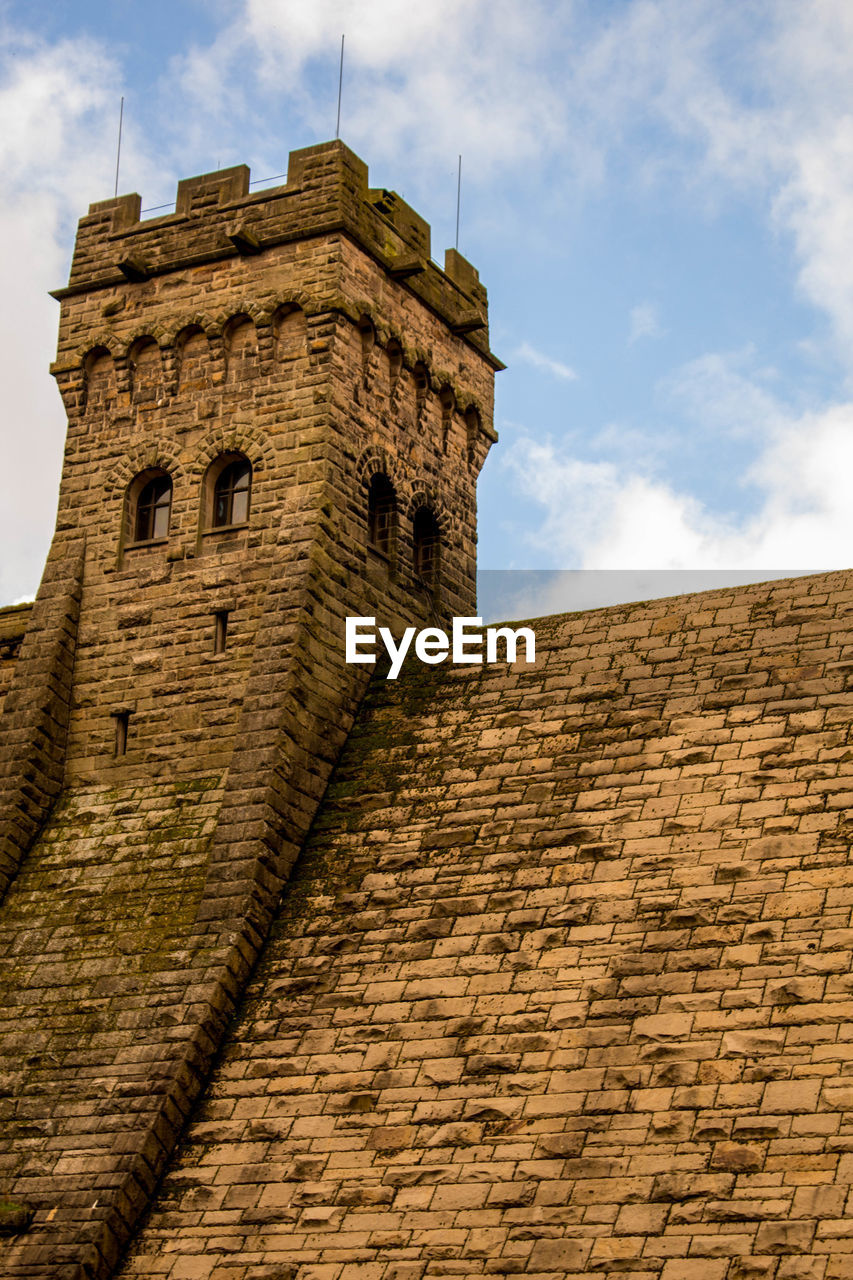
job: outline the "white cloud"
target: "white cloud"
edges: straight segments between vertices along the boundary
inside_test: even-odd
[[[47,371],[55,351],[58,306],[46,293],[66,281],[71,211],[84,210],[93,195],[108,194],[109,149],[104,115],[118,100],[115,72],[96,47],[85,41],[66,41],[49,49],[35,42],[16,41],[7,31],[0,49],[0,112],[5,124],[0,139],[0,162],[5,178],[0,200],[0,237],[8,249],[0,261],[0,291],[5,300],[7,320],[0,355],[0,381],[4,387],[3,421],[4,501],[0,510],[0,543],[6,550],[0,562],[0,603],[32,591],[38,581],[53,526],[65,421],[61,403]]]
[[[550,357],[539,351],[525,340],[514,353],[516,358],[548,373],[561,380],[570,381],[576,380],[578,376],[575,370],[566,364]]]
[[[415,7],[396,0],[245,0],[220,9],[222,21],[214,43],[182,53],[170,70],[169,105],[185,145],[224,159],[247,136],[275,173],[282,167],[281,112],[268,104],[284,104],[322,139],[333,132],[340,33],[347,33],[342,134],[374,162],[389,161],[413,188],[430,189],[441,165],[449,171],[448,190],[455,198],[455,156],[462,150],[466,179],[491,186],[490,210],[512,199],[531,217],[517,191],[530,175],[548,174],[548,199],[561,210],[569,192],[618,172],[620,184],[674,184],[710,211],[744,192],[793,249],[802,293],[832,321],[840,355],[853,380],[853,259],[848,244],[853,215],[853,112],[849,104],[849,56],[853,43],[853,10],[847,0],[756,0],[756,4],[721,6],[713,0],[635,0],[609,9],[605,22],[594,3],[503,0],[437,0]],[[120,71],[114,58],[92,42],[72,39],[51,47],[6,31],[0,38],[0,158],[6,179],[0,199],[0,232],[14,249],[0,266],[0,286],[16,306],[3,351],[7,473],[16,477],[0,517],[3,545],[25,544],[17,567],[7,553],[0,564],[0,599],[17,595],[36,578],[52,517],[63,414],[45,373],[55,341],[56,307],[45,291],[62,283],[76,215],[111,190]],[[713,565],[802,550],[801,564],[820,564],[818,537],[850,559],[852,540],[838,485],[849,466],[853,416],[846,402],[797,412],[773,396],[773,371],[755,372],[751,353],[724,357],[709,353],[674,373],[660,388],[687,421],[723,438],[751,441],[756,460],[743,478],[758,488],[762,503],[750,521],[717,515],[659,471],[660,452],[648,447],[641,472],[629,449],[608,448],[605,462],[574,459],[542,443],[512,457],[524,485],[535,456],[582,514],[582,529],[560,512],[557,497],[545,499],[547,543],[576,562],[696,557]],[[173,190],[172,161],[151,160],[133,130],[133,110],[125,134],[123,173],[153,204]],[[630,312],[630,342],[664,335],[654,305],[644,300]],[[516,357],[564,382],[578,376],[570,365],[522,343]],[[587,436],[601,447],[620,433],[592,422]],[[650,426],[632,424],[632,441],[652,440]]]
[[[337,63],[341,34],[346,35],[341,136],[377,161],[409,154],[412,162],[447,163],[462,151],[469,176],[531,163],[565,140],[564,82],[554,67],[548,70],[549,39],[565,40],[574,5],[566,5],[557,23],[540,0],[523,6],[512,0],[434,0],[417,6],[401,0],[247,0],[209,47],[193,49],[180,63],[183,89],[200,101],[212,101],[223,116],[237,105],[247,76],[256,77],[265,94],[289,98],[322,139],[330,136],[334,125],[338,82]]]
[[[652,303],[641,303],[632,308],[629,315],[629,331],[628,344],[632,345],[643,338],[654,339],[661,337],[664,332],[660,322],[657,308]]]
[[[787,412],[768,388],[777,375],[773,368],[755,368],[755,351],[749,347],[739,351],[723,353],[710,352],[681,366],[661,381],[659,389],[663,399],[672,405],[681,419],[720,440],[726,437],[750,438],[758,443],[774,428],[783,426]]]
[[[722,6],[712,0],[635,0],[590,44],[581,63],[573,108],[583,104],[589,117],[588,132],[613,160],[632,146],[641,158],[630,162],[629,179],[653,183],[675,176],[713,209],[740,189],[763,202],[765,213],[782,236],[791,238],[799,266],[799,282],[805,296],[831,318],[847,363],[853,339],[853,256],[849,251],[849,228],[853,219],[853,110],[850,99],[850,55],[853,44],[853,10],[847,0],[817,0],[806,6],[790,1]],[[652,146],[635,147],[638,132],[662,129]]]
[[[609,461],[594,463],[579,460],[550,443],[524,439],[509,448],[507,459],[523,492],[543,508],[543,522],[528,540],[532,551],[553,566],[589,569],[678,570],[729,570],[741,567],[762,571],[801,571],[813,568],[838,568],[849,564],[853,550],[853,507],[849,493],[849,476],[853,470],[853,404],[843,404],[797,418],[764,423],[766,442],[744,476],[761,494],[759,507],[741,518],[712,511],[694,496],[659,477],[634,473]]]
[[[853,10],[845,0],[818,0],[807,8],[793,3],[722,7],[700,0],[686,7],[680,0],[636,0],[588,49],[577,94],[591,114],[590,138],[611,130],[610,161],[627,154],[645,130],[644,160],[628,169],[628,180],[656,183],[680,181],[712,210],[740,189],[792,247],[802,293],[832,322],[838,359],[853,383],[853,261],[849,245],[853,213],[853,118],[849,90],[849,63],[853,40]],[[675,371],[660,387],[664,400],[709,439],[743,441],[753,458],[730,480],[733,496],[749,483],[759,498],[748,517],[710,508],[669,474],[641,470],[623,455],[592,463],[542,441],[514,445],[509,460],[525,493],[542,504],[544,518],[533,544],[550,563],[598,568],[730,568],[734,566],[790,570],[843,566],[853,558],[853,513],[848,480],[853,464],[853,403],[826,401],[803,412],[774,395],[775,369],[756,370],[754,352],[708,354]],[[648,335],[656,316],[637,307],[631,315],[631,342]],[[715,469],[725,464],[725,443]]]
[[[0,196],[0,237],[8,250],[0,260],[0,293],[5,300],[6,322],[0,354],[0,381],[4,387],[3,424],[4,499],[0,511],[0,604],[32,595],[40,577],[53,528],[66,422],[63,407],[47,370],[55,355],[59,308],[47,292],[66,283],[75,222],[92,201],[113,195],[121,74],[116,61],[100,46],[86,38],[64,40],[52,45],[6,27],[0,33],[0,164],[5,178]],[[125,118],[121,172],[131,174],[133,182],[151,183],[164,169],[162,157],[151,159],[140,144],[133,121]]]

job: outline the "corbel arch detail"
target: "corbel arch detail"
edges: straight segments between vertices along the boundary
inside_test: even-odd
[[[274,318],[279,312],[297,308],[308,318],[314,314],[315,309],[313,299],[300,288],[285,294],[277,294],[272,297],[264,309],[268,320]]]
[[[215,317],[213,323],[214,332],[222,337],[233,321],[245,317],[251,320],[257,329],[269,324],[271,320],[271,313],[268,307],[257,302],[244,298],[239,298],[230,303],[227,308],[219,312]]]
[[[200,330],[209,338],[217,333],[217,322],[206,312],[194,312],[180,315],[173,320],[167,325],[162,326],[161,346],[175,347],[184,332],[190,330]]]
[[[89,337],[85,343],[77,347],[75,354],[81,368],[85,368],[88,357],[93,353],[99,350],[106,350],[114,359],[122,357],[125,353],[125,343],[112,331],[102,331]]]
[[[154,341],[162,351],[171,344],[171,334],[169,329],[161,323],[150,325],[139,324],[124,334],[121,340],[121,352],[125,357],[129,357],[131,352],[142,340],[147,339]]]

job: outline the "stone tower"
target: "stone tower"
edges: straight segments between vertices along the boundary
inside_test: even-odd
[[[287,185],[252,194],[245,166],[182,181],[174,213],[142,221],[136,194],[94,204],[80,223],[69,285],[56,293],[62,304],[56,376],[69,418],[55,539],[5,704],[0,752],[0,873],[5,937],[28,940],[4,952],[6,1005],[0,1064],[13,1077],[3,1114],[12,1138],[0,1188],[30,1221],[3,1261],[9,1276],[107,1276],[150,1193],[213,1057],[363,693],[368,669],[344,663],[344,618],[368,613],[399,623],[474,612],[475,483],[492,441],[492,377],[501,364],[488,351],[486,293],[466,259],[449,250],[443,271],[430,260],[429,226],[393,192],[368,188],[366,165],[337,141],[291,153]]]

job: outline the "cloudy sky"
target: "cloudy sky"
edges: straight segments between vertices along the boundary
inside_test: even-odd
[[[395,188],[431,222],[436,259],[455,236],[457,154],[464,155],[460,250],[477,266],[490,291],[492,347],[509,365],[498,381],[496,424],[502,437],[480,480],[481,564],[488,568],[729,570],[752,575],[847,566],[853,559],[853,6],[846,0],[427,0],[405,0],[0,0],[0,212],[4,388],[0,602],[26,598],[35,591],[52,529],[63,436],[62,406],[48,373],[59,307],[46,293],[66,281],[75,223],[90,201],[112,195],[119,99],[126,96],[120,191],[138,190],[147,209],[173,200],[177,178],[244,161],[258,180],[284,172],[289,150],[334,136],[340,35],[347,33],[341,137],[369,163],[372,183]]]

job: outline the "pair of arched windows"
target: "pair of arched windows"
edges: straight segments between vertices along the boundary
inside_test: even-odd
[[[395,490],[390,480],[382,473],[376,473],[371,479],[368,489],[368,546],[390,560],[395,555],[398,527],[398,512]],[[424,503],[415,510],[413,520],[413,552],[414,572],[427,586],[434,588],[438,586],[440,563],[440,530],[434,511]]]
[[[227,455],[212,464],[210,476],[212,480],[205,515],[205,526],[214,529],[243,524],[248,521],[252,479],[251,463],[241,455]],[[128,529],[133,544],[164,540],[168,535],[170,522],[173,490],[171,476],[164,470],[143,473],[131,484]]]

